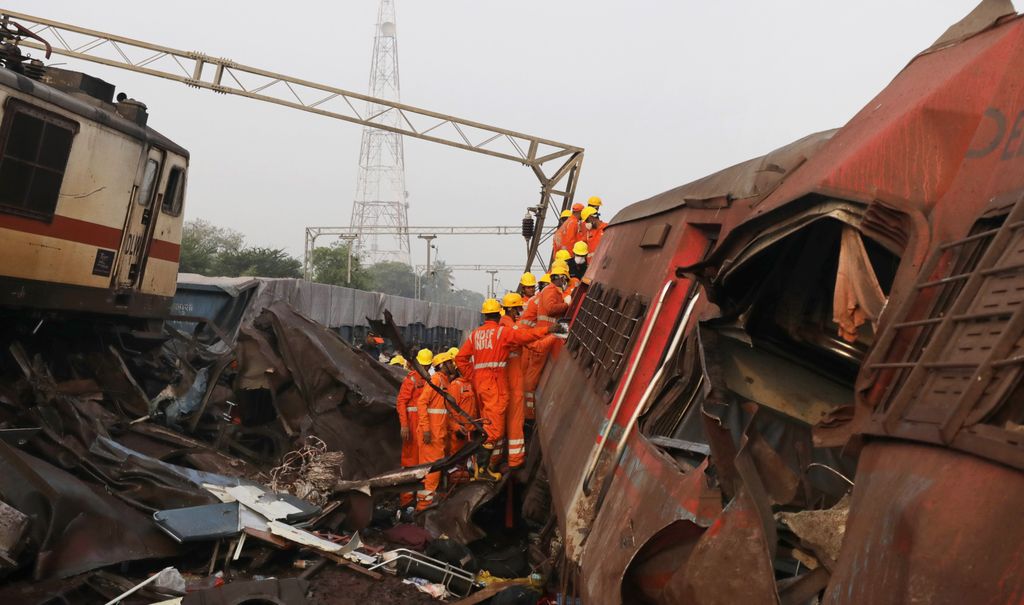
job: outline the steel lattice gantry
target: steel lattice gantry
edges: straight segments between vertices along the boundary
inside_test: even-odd
[[[53,44],[53,53],[174,81],[193,87],[250,98],[378,129],[519,163],[531,169],[541,184],[536,229],[528,245],[526,267],[528,271],[535,259],[545,264],[538,253],[547,215],[571,207],[584,157],[583,148],[408,105],[249,66],[198,52],[184,51],[7,10],[0,8],[0,21],[14,20]],[[43,50],[43,45],[31,40],[21,40],[21,46]]]

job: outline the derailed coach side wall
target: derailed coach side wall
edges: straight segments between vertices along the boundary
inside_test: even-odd
[[[599,512],[594,510],[597,493],[608,470],[604,459],[591,483],[591,496],[584,494],[582,485],[588,461],[625,383],[621,375],[612,392],[595,390],[590,373],[582,369],[570,350],[560,349],[551,361],[538,397],[538,428],[555,507],[570,558],[581,565],[583,577],[582,595],[588,603],[618,603],[623,574],[639,549],[659,531],[677,521],[689,521],[706,528],[721,509],[718,496],[702,501],[693,497],[702,492],[703,470],[681,473],[679,466],[635,429],[631,432],[621,464],[613,470],[614,479]],[[679,206],[674,210],[612,226],[608,230],[587,277],[592,279],[591,292],[598,283],[613,287],[624,295],[641,294],[648,306],[628,349],[626,367],[637,365],[636,373],[611,431],[605,457],[613,451],[664,354],[693,291],[691,280],[675,277],[676,267],[698,262],[710,246],[715,233],[739,219],[746,210],[742,204],[733,208],[694,208]],[[653,310],[666,283],[672,281],[657,321],[651,324]],[[668,228],[662,246],[640,246],[655,232]],[[706,303],[701,296],[688,323],[692,326]],[[638,350],[647,329],[652,333],[643,351]]]

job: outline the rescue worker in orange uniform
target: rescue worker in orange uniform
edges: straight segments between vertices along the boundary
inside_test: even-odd
[[[530,272],[527,272],[522,275],[516,292],[521,295],[524,301],[534,296],[536,292],[537,280],[535,276]]]
[[[483,324],[471,332],[456,357],[456,363],[461,373],[471,379],[478,398],[486,434],[485,442],[480,451],[475,468],[475,478],[500,478],[500,474],[494,472],[491,466],[493,453],[496,446],[505,436],[505,416],[509,401],[509,384],[507,368],[510,350],[516,346],[522,346],[541,338],[553,329],[557,332],[560,328],[547,325],[542,327],[511,329],[499,325],[502,307],[496,299],[486,299],[480,311],[484,316]]]
[[[418,422],[419,430],[419,464],[428,464],[444,458],[448,442],[448,410],[447,403],[443,395],[433,388],[426,387],[421,394],[418,404],[420,409]],[[434,356],[433,363],[435,370],[430,382],[444,393],[449,389],[451,377],[456,371],[450,354],[446,351]],[[416,510],[422,510],[433,504],[437,488],[440,482],[441,471],[430,472],[425,478],[423,489],[417,493]]]
[[[572,217],[572,210],[566,209],[561,212],[558,224],[552,237],[552,254],[556,253],[558,250],[563,249],[565,244],[562,240],[562,228],[568,219]]]
[[[552,238],[553,244],[553,249],[552,254],[556,253],[560,250],[568,250],[579,238],[582,226],[581,212],[585,209],[582,204],[577,203],[572,206],[571,214],[556,230]]]
[[[552,266],[550,277],[552,283],[544,288],[535,298],[536,304],[527,305],[520,319],[520,324],[526,327],[535,326],[540,327],[554,325],[569,309],[563,290],[568,284],[569,275],[568,266],[564,261],[556,261]],[[527,418],[531,419],[535,417],[536,388],[547,361],[551,349],[558,337],[550,336],[531,344],[524,349],[524,398]]]
[[[474,419],[479,417],[478,401],[470,380],[458,373],[450,382],[449,391],[458,406],[468,415]],[[467,444],[475,426],[462,415],[454,411],[450,411],[448,418],[448,424],[449,442],[448,453],[451,454],[458,451]]]
[[[418,401],[426,383],[419,373],[410,367],[407,361],[400,356],[391,360],[391,365],[399,365],[395,359],[400,359],[402,365],[410,370],[401,385],[396,400],[396,411],[399,418],[402,443],[401,462],[402,467],[410,467],[419,464],[418,443],[418,426],[419,412]],[[433,353],[427,349],[421,349],[417,354],[416,359],[422,366],[427,367],[432,363]],[[411,504],[414,496],[410,491],[400,494],[400,501],[403,506]]]
[[[607,225],[608,224],[600,220],[600,216],[598,210],[591,205],[582,211],[581,216],[582,220],[578,234],[577,241],[583,241],[588,245],[589,253],[592,254],[596,251]]]
[[[507,461],[510,469],[520,468],[525,460],[525,440],[524,429],[525,413],[523,347],[516,347],[509,354],[508,372],[509,384],[509,404],[506,409]],[[515,293],[509,293],[502,299],[502,306],[505,314],[501,319],[500,324],[511,329],[519,329],[518,319],[523,309],[523,298]]]

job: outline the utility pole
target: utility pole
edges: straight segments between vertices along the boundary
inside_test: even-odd
[[[346,241],[347,253],[347,267],[346,284],[351,286],[352,278],[352,250],[354,243],[358,236],[354,234],[350,235],[339,235],[339,239]]]
[[[365,125],[362,136],[356,196],[353,203],[350,225],[363,236],[360,241],[364,258],[369,262],[389,260],[410,264],[410,241],[406,230],[408,226],[408,208],[404,166],[404,149],[402,135],[390,130],[381,129],[378,125],[396,128],[404,125],[400,114],[370,99],[367,103],[366,116],[374,116],[375,126]],[[397,35],[394,0],[380,0],[369,83],[369,96],[396,102],[400,100]],[[378,233],[371,234],[363,233],[369,227],[386,227],[394,229],[394,235],[382,237]]]
[[[489,298],[496,298],[495,283],[496,276],[499,271],[491,269],[486,271],[490,276]]]
[[[438,236],[431,234],[423,234],[416,236],[420,239],[424,240],[426,243],[426,257],[427,261],[425,274],[429,274],[432,269],[431,251],[433,247],[432,242]],[[422,282],[422,278],[420,278],[420,286],[417,290],[417,297],[422,298],[422,290],[423,286]]]

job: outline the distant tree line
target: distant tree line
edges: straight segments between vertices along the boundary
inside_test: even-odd
[[[349,282],[348,243],[338,242],[330,246],[317,248],[312,253],[312,281],[412,298],[419,298],[438,303],[478,308],[485,297],[474,291],[455,288],[452,272],[443,262],[435,262],[433,270],[417,275],[409,265],[390,261],[364,265],[357,249],[353,249],[351,260],[351,278]],[[297,278],[302,276],[302,262],[280,248],[271,248],[245,245],[244,236],[233,229],[216,226],[202,219],[193,219],[184,223],[181,250],[180,271],[184,273],[196,273],[209,276],[240,276]]]

